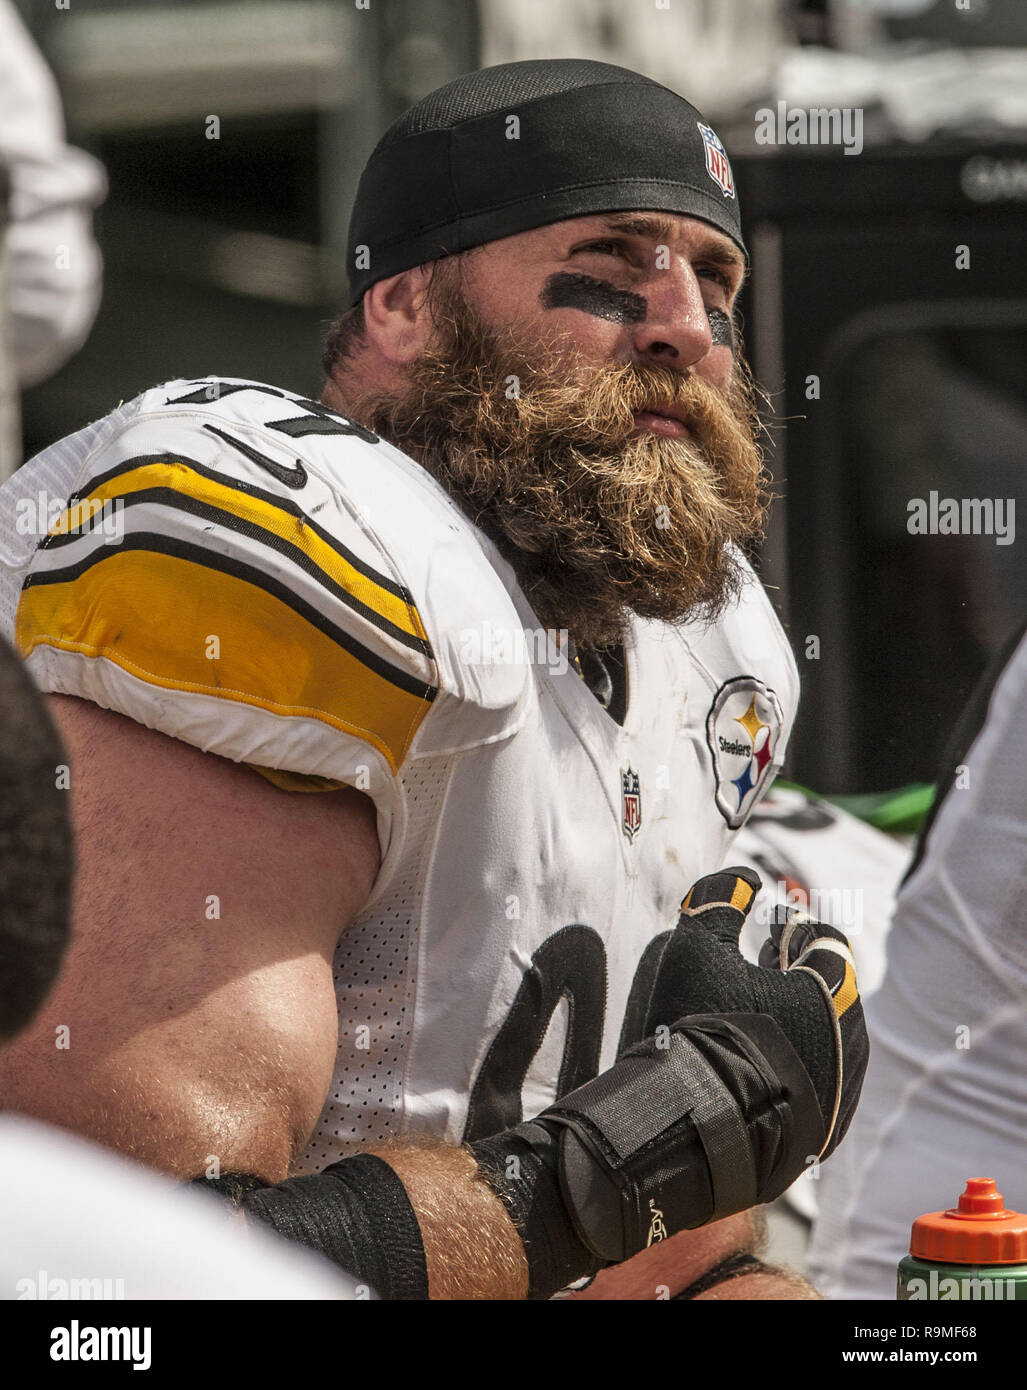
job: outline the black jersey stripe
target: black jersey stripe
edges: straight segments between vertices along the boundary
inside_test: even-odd
[[[116,500],[126,508],[140,504],[150,503],[210,521],[267,546],[283,556],[313,578],[331,595],[402,644],[433,659],[433,653],[428,641],[404,630],[353,594],[329,575],[309,556],[291,542],[264,527],[174,488],[160,486],[131,491],[120,495]],[[68,545],[101,524],[103,513],[99,513],[86,524],[85,530],[49,536],[40,547],[52,550]]]
[[[70,583],[93,567],[128,551],[139,550],[164,554],[193,563],[200,567],[222,572],[262,590],[282,603],[373,672],[406,693],[431,702],[438,693],[437,687],[418,679],[380,657],[336,625],[286,586],[253,566],[194,544],[153,532],[127,533],[117,546],[105,546],[72,565],[51,570],[30,572],[22,588]]]
[[[174,464],[183,465],[209,481],[244,494],[279,510],[304,524],[342,559],[370,580],[404,602],[414,606],[413,596],[405,586],[377,570],[324,528],[306,511],[291,499],[268,491],[249,482],[210,468],[182,453],[161,452],[136,456],[90,478],[82,490],[69,499],[68,504],[86,501],[92,491],[104,486],[121,475],[152,464]]]

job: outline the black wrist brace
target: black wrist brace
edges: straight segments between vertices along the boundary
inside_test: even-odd
[[[383,1300],[416,1300],[429,1298],[425,1256],[419,1225],[403,1184],[389,1165],[374,1155],[360,1154],[336,1162],[317,1174],[294,1178],[271,1187],[249,1176],[232,1174],[215,1180],[196,1179],[226,1196],[248,1214],[266,1223],[283,1238],[302,1244],[327,1257],[357,1280],[367,1283]]]
[[[824,1129],[816,1094],[796,1053],[774,1020],[764,1015],[729,1014],[681,1018],[668,1033],[666,1048],[653,1038],[630,1049],[612,1068],[560,1100],[532,1122],[471,1146],[482,1174],[506,1206],[525,1244],[532,1297],[547,1297],[577,1278],[628,1258],[660,1240],[774,1199],[823,1147]]]
[[[578,1236],[561,1195],[559,1174],[558,1135],[540,1123],[528,1123],[469,1146],[482,1175],[502,1200],[521,1237],[529,1269],[529,1300],[546,1299],[581,1277],[598,1272],[605,1262],[596,1258]]]

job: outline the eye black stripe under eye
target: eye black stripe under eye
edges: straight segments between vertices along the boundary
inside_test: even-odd
[[[711,328],[712,340],[712,346],[727,346],[733,350],[735,345],[733,324],[729,315],[720,309],[710,308],[707,312]]]
[[[643,323],[648,316],[648,304],[644,297],[631,292],[618,290],[602,281],[584,274],[561,272],[550,276],[543,288],[539,301],[546,309],[573,308],[608,321],[624,323]],[[728,314],[718,308],[709,308],[707,312],[711,328],[712,346],[728,346],[733,352],[735,345],[733,322]]]
[[[631,292],[618,290],[602,281],[584,274],[561,272],[549,277],[544,286],[540,298],[541,305],[546,309],[573,308],[608,321],[624,323],[642,323],[648,315],[648,305],[644,297]]]

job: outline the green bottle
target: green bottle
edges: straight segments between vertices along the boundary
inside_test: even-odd
[[[1027,1215],[1007,1210],[992,1178],[969,1178],[957,1208],[922,1215],[913,1222],[910,1252],[898,1265],[897,1297],[901,1301],[933,1300],[938,1301],[1027,1301]]]

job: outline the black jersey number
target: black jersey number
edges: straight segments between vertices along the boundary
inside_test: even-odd
[[[464,1142],[490,1137],[523,1121],[521,1092],[531,1063],[542,1043],[555,1010],[562,997],[568,1001],[568,1026],[556,1095],[563,1095],[597,1076],[604,1026],[607,984],[607,963],[602,939],[592,927],[574,923],[555,932],[535,951],[505,1020],[485,1056],[470,1094]],[[647,1007],[670,930],[655,936],[645,949],[636,970],[619,1039],[618,1053],[642,1038]]]
[[[558,1094],[564,1094],[598,1074],[606,998],[606,958],[602,940],[593,928],[573,923],[550,935],[534,953],[507,1016],[483,1060],[471,1092],[464,1143],[491,1136],[522,1122],[521,1091],[532,1061],[541,1044],[560,998],[567,998],[569,1009],[567,1035],[560,1069]]]
[[[252,391],[303,407],[308,413],[265,422],[267,428],[274,429],[293,438],[311,435],[336,435],[355,436],[370,444],[379,444],[379,437],[364,426],[317,401],[305,398],[291,396],[275,388],[256,383],[235,383],[211,379],[203,382],[196,390],[167,401],[167,405],[190,404],[211,404],[228,395],[243,391]]]

